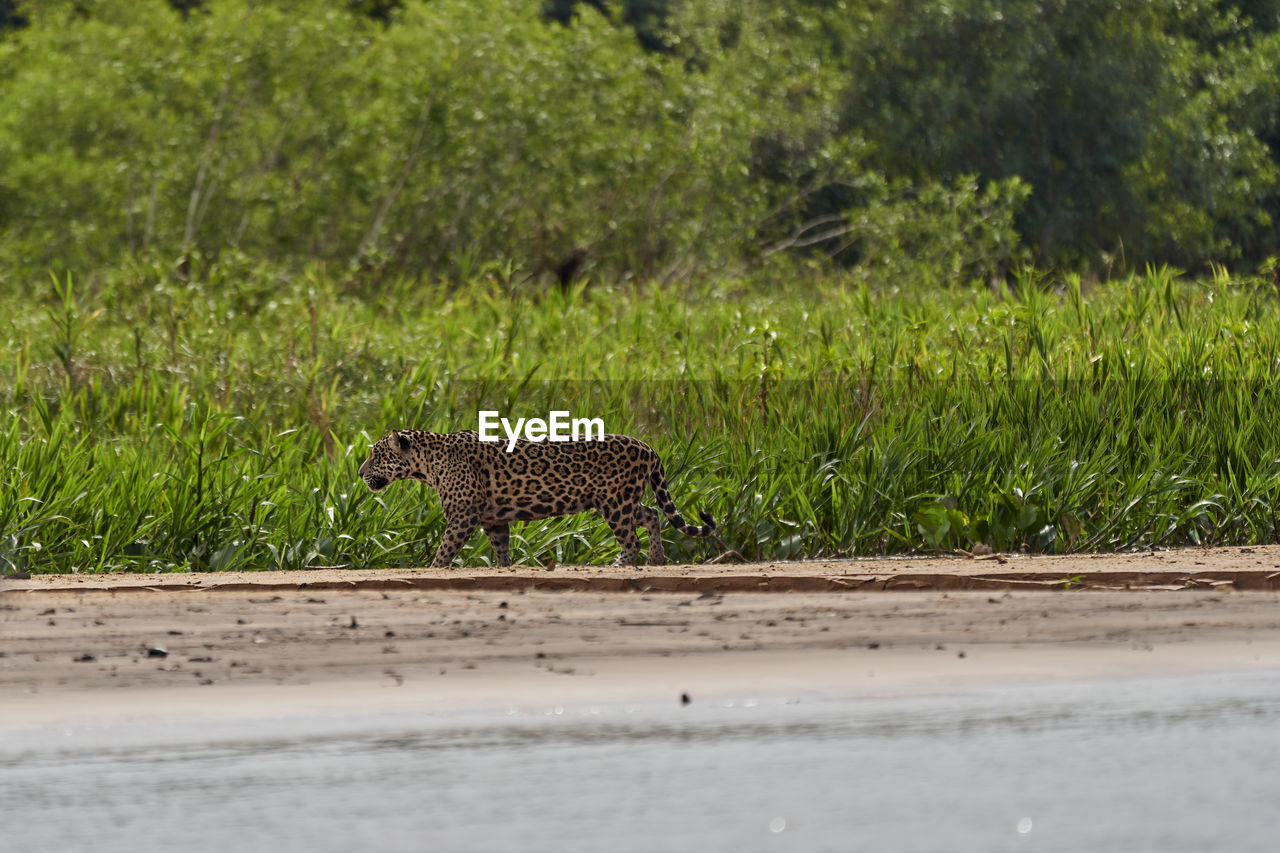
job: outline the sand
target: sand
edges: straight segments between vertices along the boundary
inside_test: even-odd
[[[346,569],[214,575],[44,576],[0,581],[0,727],[138,720],[181,714],[186,719],[530,707],[626,701],[703,701],[759,695],[960,690],[977,686],[1280,668],[1280,546],[1074,557],[999,556],[990,558],[616,568],[600,567],[363,571]]]

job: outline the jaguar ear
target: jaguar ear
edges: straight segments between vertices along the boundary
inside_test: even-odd
[[[399,447],[402,452],[408,451],[410,447],[410,440],[403,432],[396,432]]]

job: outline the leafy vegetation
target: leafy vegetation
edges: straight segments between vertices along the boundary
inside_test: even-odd
[[[440,535],[439,507],[409,484],[372,496],[354,477],[369,442],[390,427],[471,428],[481,407],[530,417],[563,407],[649,439],[665,457],[682,510],[709,509],[722,523],[719,541],[672,540],[672,557],[702,559],[726,549],[757,559],[878,554],[976,547],[1053,551],[1275,540],[1280,480],[1276,221],[1280,206],[1280,8],[1274,0],[1166,0],[1136,5],[1084,0],[803,0],[789,5],[717,0],[349,0],[0,0],[0,407],[0,567],[7,571],[291,568],[318,563],[420,565]],[[512,546],[526,562],[607,560],[615,547],[604,525],[570,518],[523,527]],[[490,558],[480,536],[463,557]]]
[[[833,258],[842,268],[874,267],[902,247],[934,253],[934,241],[966,246],[934,212],[983,205],[994,233],[963,258],[958,276],[1008,275],[1032,252],[1037,261],[1104,275],[1162,261],[1207,272],[1210,262],[1252,269],[1272,255],[1280,195],[1279,4],[1182,0],[1119,5],[1098,0],[880,0],[775,4],[714,0],[547,3],[488,0],[362,2],[195,0],[6,0],[0,17],[0,286],[18,287],[54,270],[120,268],[141,259],[180,264],[238,256],[296,268],[320,259],[361,287],[400,275],[463,282],[489,263],[522,277],[554,277],[576,256],[575,271],[600,278],[679,279],[773,263]]]
[[[1020,283],[1013,291],[916,287],[880,291],[839,281],[813,285],[800,297],[726,281],[685,295],[654,286],[552,288],[535,298],[483,280],[455,291],[404,284],[379,305],[350,297],[322,274],[260,277],[210,274],[207,284],[185,284],[157,275],[84,290],[70,277],[48,281],[45,300],[9,300],[4,306],[6,347],[17,356],[0,367],[7,426],[0,435],[0,559],[9,571],[294,568],[310,564],[418,565],[433,551],[442,527],[438,503],[413,483],[371,495],[355,475],[372,439],[392,427],[475,428],[479,408],[537,417],[556,407],[605,419],[608,430],[642,435],[662,452],[682,511],[708,510],[722,523],[718,542],[671,536],[669,555],[702,560],[728,548],[755,559],[866,555],[974,547],[1061,551],[1274,541],[1280,495],[1280,391],[1272,378],[1280,363],[1280,312],[1273,283],[1263,280],[1184,281],[1164,268],[1148,273],[1090,289],[1077,277]],[[616,547],[600,519],[574,518],[523,525],[513,540],[517,559],[566,563],[612,559]],[[463,558],[476,563],[490,559],[487,541],[477,535]]]

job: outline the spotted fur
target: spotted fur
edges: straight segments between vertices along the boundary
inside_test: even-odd
[[[641,503],[647,486],[651,486],[659,506],[675,528],[688,536],[707,536],[717,527],[709,514],[701,512],[702,526],[689,525],[676,511],[658,454],[646,443],[628,436],[610,435],[591,441],[536,442],[520,439],[509,453],[506,441],[481,441],[475,431],[442,434],[415,430],[398,430],[376,441],[358,473],[371,490],[378,491],[397,480],[416,479],[431,485],[439,494],[446,519],[445,532],[432,566],[449,567],[478,525],[484,528],[500,566],[510,565],[509,522],[516,520],[532,520],[596,510],[605,518],[621,547],[618,565],[636,565],[640,548],[636,527],[648,530],[650,565],[666,562],[661,540],[661,516],[658,510]]]

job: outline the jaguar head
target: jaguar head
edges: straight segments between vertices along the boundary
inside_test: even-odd
[[[372,447],[368,459],[360,466],[359,475],[371,491],[380,491],[392,482],[412,477],[412,467],[406,457],[412,442],[403,432],[395,431],[378,440]]]

